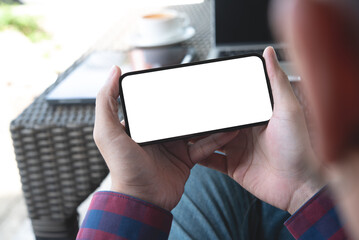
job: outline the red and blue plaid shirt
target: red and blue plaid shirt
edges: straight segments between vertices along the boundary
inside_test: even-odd
[[[161,208],[149,203],[133,197],[118,193],[112,192],[97,192],[94,196],[85,218],[83,222],[77,237],[78,240],[100,240],[104,239],[108,240],[133,239],[167,239],[170,231],[172,219],[172,214]],[[284,223],[287,228],[296,239],[346,239],[346,237],[336,212],[336,209],[326,189],[322,190],[314,196],[290,218]]]
[[[315,240],[328,239],[332,240],[336,240],[347,239],[345,232],[337,214],[336,207],[333,202],[327,188],[324,188],[320,191],[309,200],[294,214],[284,223],[287,228],[290,232],[296,239]]]

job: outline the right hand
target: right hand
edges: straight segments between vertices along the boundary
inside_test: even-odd
[[[309,173],[307,172],[306,161],[312,161],[315,156],[311,147],[309,136],[303,113],[293,91],[286,75],[280,68],[273,48],[267,48],[264,53],[264,57],[266,61],[274,99],[274,110],[273,115],[267,126],[254,127],[242,130],[239,133],[231,142],[227,144],[221,149],[226,155],[213,154],[208,158],[200,163],[201,164],[226,173],[250,192],[262,200],[272,205],[289,212],[293,213],[318,191],[322,186],[311,178]]]

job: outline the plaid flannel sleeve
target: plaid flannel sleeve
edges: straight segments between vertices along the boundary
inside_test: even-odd
[[[79,240],[100,240],[107,239],[105,240],[136,239],[167,239],[170,231],[172,220],[172,214],[166,210],[144,201],[121,193],[102,191],[104,192],[98,192],[94,195],[87,213],[78,233],[77,238]]]
[[[347,239],[341,223],[338,217],[335,206],[330,196],[329,190],[326,188],[324,188],[316,194],[313,197],[285,222],[285,225],[290,232],[296,239],[304,240],[311,240],[330,239],[332,240]]]

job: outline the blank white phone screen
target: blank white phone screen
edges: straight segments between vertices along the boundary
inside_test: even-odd
[[[272,117],[272,108],[269,91],[262,60],[254,55],[248,57],[240,58],[170,69],[124,76],[121,83],[124,101],[131,138],[138,143],[143,143],[228,128],[267,121]]]

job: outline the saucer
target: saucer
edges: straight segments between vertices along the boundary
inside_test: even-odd
[[[132,36],[129,40],[130,45],[134,47],[155,47],[169,45],[177,43],[188,40],[189,39],[194,36],[195,32],[194,28],[190,26],[188,26],[183,30],[183,34],[181,34],[171,37],[163,39],[155,39],[157,40],[150,39],[146,39],[145,37],[138,33]]]

